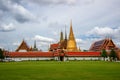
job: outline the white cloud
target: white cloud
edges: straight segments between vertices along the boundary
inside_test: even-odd
[[[34,40],[36,40],[37,46],[38,48],[43,50],[46,51],[48,50],[49,46],[51,43],[55,43],[55,40],[51,38],[45,37],[39,35],[35,35],[33,39]]]
[[[84,44],[86,42],[84,40],[80,39],[76,39],[76,42],[79,44]]]
[[[55,40],[51,38],[45,37],[38,35],[36,35],[33,39],[38,41],[51,43],[52,42],[56,41]]]
[[[15,28],[13,24],[14,23],[11,23],[7,25],[6,24],[0,25],[0,31],[7,32],[7,31],[11,31],[15,30]]]
[[[120,27],[116,28],[104,27],[96,27],[94,28],[87,33],[89,35],[95,36],[93,35],[104,37],[117,38],[119,37],[120,38],[119,36],[120,32]]]
[[[13,45],[15,46],[19,46],[20,44],[20,42],[14,42]]]

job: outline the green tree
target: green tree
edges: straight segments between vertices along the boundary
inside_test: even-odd
[[[106,57],[107,59],[107,53],[105,49],[103,49],[101,55],[104,59],[104,62]]]
[[[3,52],[3,51],[0,47],[0,60],[3,61],[4,57],[5,59]]]
[[[110,55],[109,55],[111,60],[116,60],[117,56],[116,52],[115,52],[113,48],[110,53]]]

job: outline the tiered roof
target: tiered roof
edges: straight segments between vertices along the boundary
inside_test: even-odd
[[[101,40],[100,40],[93,43],[90,48],[90,51],[101,51],[103,49],[109,50],[112,49],[116,49],[117,48],[113,41],[111,40],[113,39],[107,39],[109,38]]]
[[[16,49],[16,53],[17,52],[21,50],[24,50],[29,51],[30,49],[26,42],[23,40],[19,47]]]
[[[50,47],[50,51],[55,50],[57,50],[59,46],[59,43],[54,43],[56,44],[51,44]]]

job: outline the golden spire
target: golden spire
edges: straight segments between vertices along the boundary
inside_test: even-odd
[[[70,24],[70,29],[69,38],[67,44],[67,51],[78,51],[76,44],[76,43],[73,31],[72,26],[72,20]]]
[[[70,30],[69,39],[74,40],[75,40],[72,27],[72,22],[71,20],[70,26]]]

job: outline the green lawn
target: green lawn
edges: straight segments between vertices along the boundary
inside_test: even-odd
[[[120,63],[118,62],[111,62],[93,61],[71,61],[67,62],[49,61],[31,61],[27,62],[8,62],[0,63],[0,80],[120,80]]]

